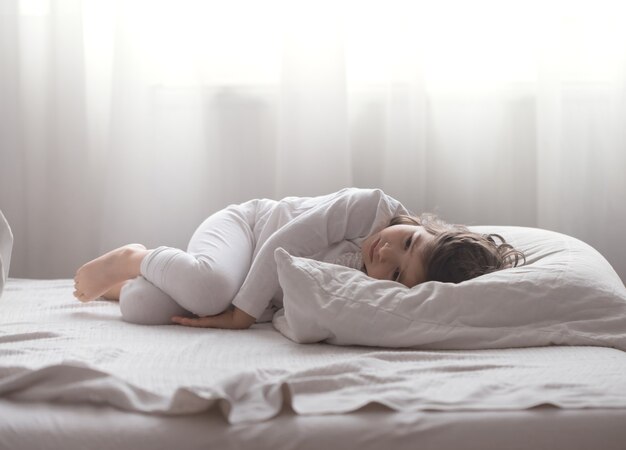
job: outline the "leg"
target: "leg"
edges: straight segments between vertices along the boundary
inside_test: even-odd
[[[140,272],[140,266],[143,259],[149,252],[144,246],[137,244],[131,244],[119,248],[107,253],[84,265],[76,271],[74,296],[81,301],[87,302],[96,298],[106,293],[119,284],[125,281],[139,276]]]
[[[187,252],[167,247],[160,247],[152,251],[141,263],[141,274],[151,283],[170,296],[183,308],[199,316],[217,315],[227,309],[243,282],[249,270],[256,241],[252,230],[256,208],[256,202],[249,202],[241,205],[231,206],[213,215],[204,221],[191,238]]]
[[[125,282],[120,294],[120,308],[123,320],[127,322],[146,325],[172,325],[171,317],[175,316],[183,316],[192,317],[191,313],[180,306],[166,294],[146,280],[140,276],[132,280]]]

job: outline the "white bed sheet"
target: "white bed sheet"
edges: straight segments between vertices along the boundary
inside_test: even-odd
[[[626,408],[626,354],[618,350],[598,347],[556,347],[466,351],[414,351],[294,344],[265,323],[245,331],[204,330],[169,326],[148,327],[123,323],[116,303],[100,301],[84,305],[73,300],[71,280],[10,280],[0,304],[0,394],[4,399],[2,406],[14,419],[26,408],[46,402],[40,413],[61,408],[66,415],[103,403],[117,408],[117,415],[160,426],[183,418],[195,420],[204,414],[227,433],[272,429],[280,421],[306,427],[312,423],[349,432],[336,432],[349,439],[351,420],[365,431],[376,423],[389,422],[379,430],[398,438],[414,434],[415,424],[447,417],[486,418],[487,424],[497,418],[526,417],[540,429],[545,423],[537,419],[537,413],[580,420],[602,417],[610,419],[594,421],[594,437],[622,444],[624,420]],[[374,408],[379,415],[368,424],[367,413],[332,415],[356,410],[370,403],[384,404],[396,412]],[[39,426],[16,419],[13,430]],[[562,409],[528,409],[541,405],[553,405]],[[106,416],[116,415],[115,409],[100,407]],[[148,416],[139,412],[181,417]],[[58,403],[80,405],[66,408]]]
[[[546,407],[517,411],[442,411],[393,412],[381,406],[371,405],[353,413],[337,415],[297,415],[287,409],[271,420],[257,423],[229,425],[218,411],[182,416],[162,416],[123,411],[104,406],[13,402],[0,399],[0,449],[21,450],[47,449],[82,450],[118,450],[122,449],[145,450],[245,449],[266,450],[378,450],[382,449],[405,450],[559,450],[623,450],[626,439],[626,410],[612,409],[568,410]]]

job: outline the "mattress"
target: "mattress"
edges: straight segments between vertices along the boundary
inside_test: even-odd
[[[348,449],[371,450],[389,449],[400,450],[529,450],[624,450],[626,414],[623,410],[602,409],[582,410],[564,410],[546,406],[518,411],[395,412],[381,406],[371,405],[351,414],[329,415],[298,415],[286,409],[271,420],[256,423],[228,425],[219,411],[214,410],[192,415],[174,416],[150,415],[123,411],[104,406],[77,404],[71,405],[0,400],[0,448],[16,450],[49,449],[85,449],[96,450],[221,449],[330,450]]]
[[[83,305],[72,298],[72,280],[9,280],[0,303],[0,427],[0,448],[255,448],[416,448],[445,448],[626,449],[626,355],[621,350],[599,347],[543,347],[493,350],[437,351],[334,346],[325,344],[302,345],[289,341],[267,324],[256,324],[252,329],[240,331],[183,328],[175,325],[150,327],[123,323],[116,303],[102,300]]]

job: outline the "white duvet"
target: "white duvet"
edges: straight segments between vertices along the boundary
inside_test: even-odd
[[[451,410],[522,409],[544,404],[562,408],[626,408],[626,354],[619,350],[600,347],[554,347],[461,351],[406,350],[329,345],[325,344],[299,345],[285,338],[268,324],[255,325],[251,330],[237,331],[186,328],[177,326],[139,326],[122,322],[117,304],[105,301],[82,304],[73,300],[71,280],[45,281],[10,280],[0,301],[0,395],[18,401],[47,401],[105,403],[119,408],[150,413],[183,414],[198,412],[218,404],[230,422],[258,421],[273,417],[286,402],[299,414],[325,414],[351,411],[371,402],[377,402],[397,410]]]

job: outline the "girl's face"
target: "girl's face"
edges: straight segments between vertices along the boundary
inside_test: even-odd
[[[410,288],[426,280],[426,272],[423,260],[424,249],[436,238],[421,226],[409,225],[394,225],[375,233],[364,240],[361,247],[361,251],[366,272],[370,276],[377,279],[382,279],[400,282]]]

